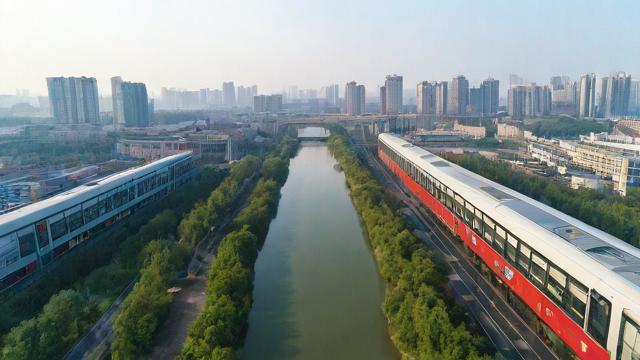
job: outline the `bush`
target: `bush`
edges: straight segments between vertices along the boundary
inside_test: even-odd
[[[220,218],[228,209],[240,194],[243,183],[248,179],[252,177],[259,167],[259,158],[249,155],[235,163],[231,168],[230,175],[214,190],[210,194],[206,202],[199,202],[182,220],[179,225],[179,234],[181,242],[190,246],[195,246],[205,237],[209,230]]]
[[[149,243],[142,252],[145,265],[141,272],[140,280],[122,304],[115,319],[113,327],[115,335],[111,348],[113,359],[133,359],[151,345],[153,335],[167,312],[173,296],[167,291],[176,271],[181,265],[176,257],[172,248],[177,245],[162,241],[156,240]]]
[[[75,290],[64,290],[51,297],[50,301],[45,305],[41,314],[33,319],[23,321],[8,334],[5,339],[5,345],[2,350],[2,359],[11,360],[20,360],[25,359],[44,360],[62,357],[70,346],[98,319],[99,314],[89,301]]]

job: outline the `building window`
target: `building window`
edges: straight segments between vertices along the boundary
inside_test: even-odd
[[[68,216],[68,219],[69,231],[73,231],[79,228],[83,225],[83,218],[82,211],[78,211]]]
[[[34,253],[36,250],[35,240],[35,236],[32,228],[30,227],[29,229],[18,231],[18,238],[21,258],[23,258]]]
[[[67,227],[66,220],[64,217],[59,220],[51,224],[50,223],[51,235],[52,239],[55,240],[61,237],[67,233]]]
[[[36,231],[36,235],[38,242],[40,248],[42,248],[49,244],[50,239],[49,238],[48,230],[46,220],[44,220],[37,223],[36,223],[35,227]]]

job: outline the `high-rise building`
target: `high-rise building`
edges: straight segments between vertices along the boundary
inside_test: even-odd
[[[640,81],[631,81],[630,91],[629,110],[628,109],[629,114],[636,115],[636,116],[640,115]]]
[[[520,85],[524,83],[524,79],[516,74],[509,74],[509,86],[511,87],[515,85]]]
[[[387,114],[386,109],[386,88],[385,86],[381,86],[379,89],[380,99],[380,113],[384,115],[386,115]]]
[[[257,96],[257,84],[249,87],[239,86],[237,88],[237,103],[236,101],[238,107],[249,107],[253,105],[254,96]]]
[[[448,83],[445,81],[436,83],[436,115],[443,115],[448,113],[447,109],[448,103]]]
[[[467,106],[466,112],[468,113],[481,114],[482,112],[483,102],[481,89],[472,87],[469,90],[469,95],[468,100],[469,102]]]
[[[550,114],[551,108],[551,89],[547,86],[538,86],[534,84],[530,84],[528,85],[517,85],[510,88],[508,94],[508,105],[509,115],[513,118],[517,118],[543,116]]]
[[[485,79],[480,86],[480,93],[482,104],[481,108],[479,112],[483,115],[491,114],[495,114],[498,112],[499,100],[499,81],[490,77]]]
[[[115,129],[123,126],[128,127],[148,127],[151,123],[151,117],[147,92],[146,85],[142,83],[124,82],[120,76],[111,78],[113,110],[113,122]]]
[[[65,124],[99,123],[99,100],[97,86],[97,82],[95,78],[79,77],[49,77],[47,80],[48,92],[51,111],[56,123]]]
[[[594,117],[603,118],[605,115],[605,108],[607,104],[607,90],[609,81],[609,77],[600,77],[595,79],[594,106],[593,115]]]
[[[114,127],[117,128],[122,124],[124,124],[124,119],[122,99],[121,88],[122,79],[119,75],[111,78],[112,101],[113,121]]]
[[[232,81],[230,82],[223,82],[222,88],[223,98],[223,105],[227,107],[235,107],[236,105],[236,96],[234,82]]]
[[[627,75],[623,72],[611,73],[608,79],[604,111],[604,117],[609,118],[617,118],[627,115],[629,104],[631,84],[631,76]]]
[[[338,106],[340,102],[339,95],[339,85],[337,84],[333,84],[331,85],[330,85],[325,88],[325,92],[327,103],[331,106]]]
[[[448,103],[447,110],[449,114],[465,114],[468,102],[469,87],[468,80],[462,75],[458,75],[452,79],[448,89]]]
[[[209,102],[208,98],[209,96],[209,89],[207,88],[203,88],[199,90],[200,97],[199,95],[200,106],[207,106]]]
[[[417,114],[435,114],[436,110],[436,87],[434,83],[430,83],[427,81],[422,81],[417,84]]]
[[[365,112],[365,89],[364,85],[357,85],[356,81],[352,81],[347,83],[345,89],[345,97],[346,113],[349,115],[359,115]]]
[[[298,99],[299,94],[297,85],[291,85],[293,86],[289,86],[287,94],[288,102]]]
[[[397,75],[387,75],[385,82],[385,100],[386,98],[384,113],[389,114],[398,114],[402,113],[403,107],[403,80],[402,76]]]
[[[550,80],[550,84],[551,88],[552,91],[557,90],[561,90],[565,89],[565,86],[570,80],[568,76],[552,76]]]
[[[595,117],[595,100],[596,78],[594,74],[586,74],[582,75],[579,81],[578,92],[578,115],[581,117]]]
[[[577,105],[577,85],[567,76],[553,76],[550,82],[551,86],[552,98],[552,106],[558,108],[564,108],[575,109]]]
[[[275,94],[273,95],[257,95],[253,97],[253,106],[254,112],[266,112],[277,113],[281,111],[282,109],[283,98],[281,94]]]

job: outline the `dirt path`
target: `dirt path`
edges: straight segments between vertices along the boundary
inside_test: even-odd
[[[220,222],[214,232],[213,236],[209,236],[200,243],[196,250],[189,268],[196,275],[177,280],[173,286],[181,288],[172,301],[167,319],[162,324],[154,338],[154,345],[146,357],[148,359],[174,359],[180,354],[191,323],[197,318],[205,302],[208,270],[215,259],[215,251],[222,238],[226,233],[225,229],[245,205],[250,194],[257,181],[257,176],[245,183],[240,196],[231,207],[232,211],[228,212]]]
[[[156,337],[156,345],[148,356],[148,359],[174,359],[180,354],[184,342],[187,336],[189,326],[198,316],[206,298],[205,292],[207,283],[206,275],[200,275],[198,276],[185,278],[176,282],[175,286],[182,288],[173,301],[167,318]]]

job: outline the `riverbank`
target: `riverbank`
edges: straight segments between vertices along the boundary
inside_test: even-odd
[[[354,204],[362,219],[377,260],[380,273],[387,283],[386,297],[383,308],[384,313],[388,320],[391,337],[397,348],[408,358],[459,359],[469,359],[488,358],[492,350],[484,336],[467,330],[471,320],[455,305],[446,292],[446,279],[447,271],[431,259],[432,255],[411,233],[404,221],[397,214],[392,206],[396,202],[391,195],[379,185],[364,163],[359,158],[349,138],[343,135],[333,134],[328,141],[330,149],[344,171]]]
[[[385,285],[378,273],[372,251],[365,238],[359,217],[351,201],[343,173],[324,142],[303,142],[297,155],[291,161],[289,178],[284,186],[276,217],[271,223],[264,247],[261,251],[256,262],[253,294],[254,302],[249,318],[249,329],[239,358],[248,360],[295,359],[353,359],[392,360],[400,358],[387,333],[387,323],[381,309],[384,298]]]
[[[285,139],[273,153],[281,156],[269,156],[262,165],[261,178],[250,196],[247,204],[235,218],[232,224],[232,231],[225,236],[218,247],[216,257],[210,269],[205,303],[201,312],[190,328],[179,359],[201,359],[205,358],[228,359],[235,358],[235,352],[242,344],[246,333],[248,317],[252,302],[252,292],[255,260],[266,236],[271,220],[275,215],[280,196],[280,189],[288,177],[289,154],[293,154],[298,142],[290,142]]]

